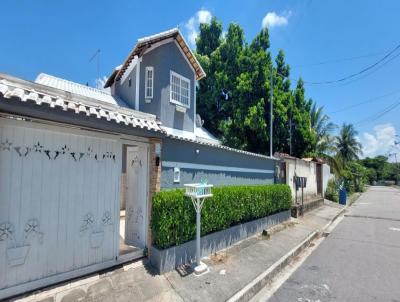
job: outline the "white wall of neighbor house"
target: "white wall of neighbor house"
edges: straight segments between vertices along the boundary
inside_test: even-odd
[[[293,200],[295,200],[296,192],[296,187],[294,181],[294,176],[296,175],[300,177],[307,177],[306,189],[304,187],[304,200],[308,200],[313,198],[317,196],[317,179],[316,162],[310,162],[298,159],[285,159],[286,165],[286,176],[287,180],[286,182],[290,187],[292,192]],[[298,197],[298,201],[301,201],[301,188],[297,192]]]
[[[119,231],[119,199],[122,145],[115,136],[52,126],[45,126],[23,121],[11,120],[0,118],[0,297],[8,289],[14,286],[55,276],[87,267],[115,260],[118,253]]]
[[[324,196],[326,191],[328,183],[330,179],[335,179],[334,174],[331,173],[331,169],[329,165],[327,164],[323,164],[322,168],[323,180],[323,188]]]

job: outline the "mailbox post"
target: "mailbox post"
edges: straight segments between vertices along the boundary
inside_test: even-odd
[[[304,210],[303,212],[304,200],[304,188],[306,187],[307,181],[307,177],[300,177],[296,175],[293,177],[295,177],[296,193],[296,204],[297,202],[297,192],[300,187],[301,189],[301,208],[300,215],[303,216]]]
[[[190,197],[196,212],[196,261],[195,274],[199,275],[207,271],[207,265],[201,262],[200,242],[201,232],[201,212],[205,199],[212,196],[211,189],[214,186],[209,184],[203,183],[198,183],[196,184],[186,184],[184,185],[186,189],[185,194],[186,196]]]

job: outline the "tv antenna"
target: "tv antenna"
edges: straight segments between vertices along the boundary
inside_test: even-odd
[[[92,62],[95,58],[97,62],[97,79],[100,79],[100,55],[101,51],[102,50],[98,49],[97,50],[92,56],[89,61],[90,62]]]

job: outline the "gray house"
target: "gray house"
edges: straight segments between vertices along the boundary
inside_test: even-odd
[[[264,184],[273,181],[274,161],[265,156],[233,149],[224,146],[202,126],[201,118],[196,114],[196,82],[206,76],[202,68],[177,28],[168,31],[138,40],[137,44],[126,60],[123,65],[117,67],[107,81],[105,88],[110,88],[113,96],[121,99],[130,107],[143,112],[154,114],[160,122],[167,135],[162,141],[162,165],[161,188],[181,187],[185,183],[199,182],[203,177],[215,185],[250,184]]]
[[[177,28],[156,35],[140,39],[123,64],[115,69],[106,83],[106,90],[97,89],[45,74],[40,74],[34,83],[0,73],[0,299],[99,270],[143,256],[145,251],[152,243],[149,226],[153,194],[162,189],[181,187],[186,183],[197,182],[204,178],[215,185],[250,184],[272,183],[274,179],[275,160],[269,157],[225,147],[202,126],[201,120],[196,114],[196,83],[206,75]]]

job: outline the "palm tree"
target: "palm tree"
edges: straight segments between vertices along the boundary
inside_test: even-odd
[[[331,134],[336,127],[336,125],[329,121],[330,117],[323,113],[323,107],[317,107],[315,102],[313,103],[310,112],[310,116],[311,128],[314,133],[316,138],[316,142],[314,147],[314,151],[318,156],[322,156],[326,155],[331,154],[335,151],[334,144],[335,141],[333,136]]]
[[[336,146],[338,154],[341,158],[344,164],[345,164],[353,160],[357,160],[362,153],[362,146],[356,137],[358,133],[352,124],[348,124],[344,123],[340,131],[339,135],[336,136]]]

